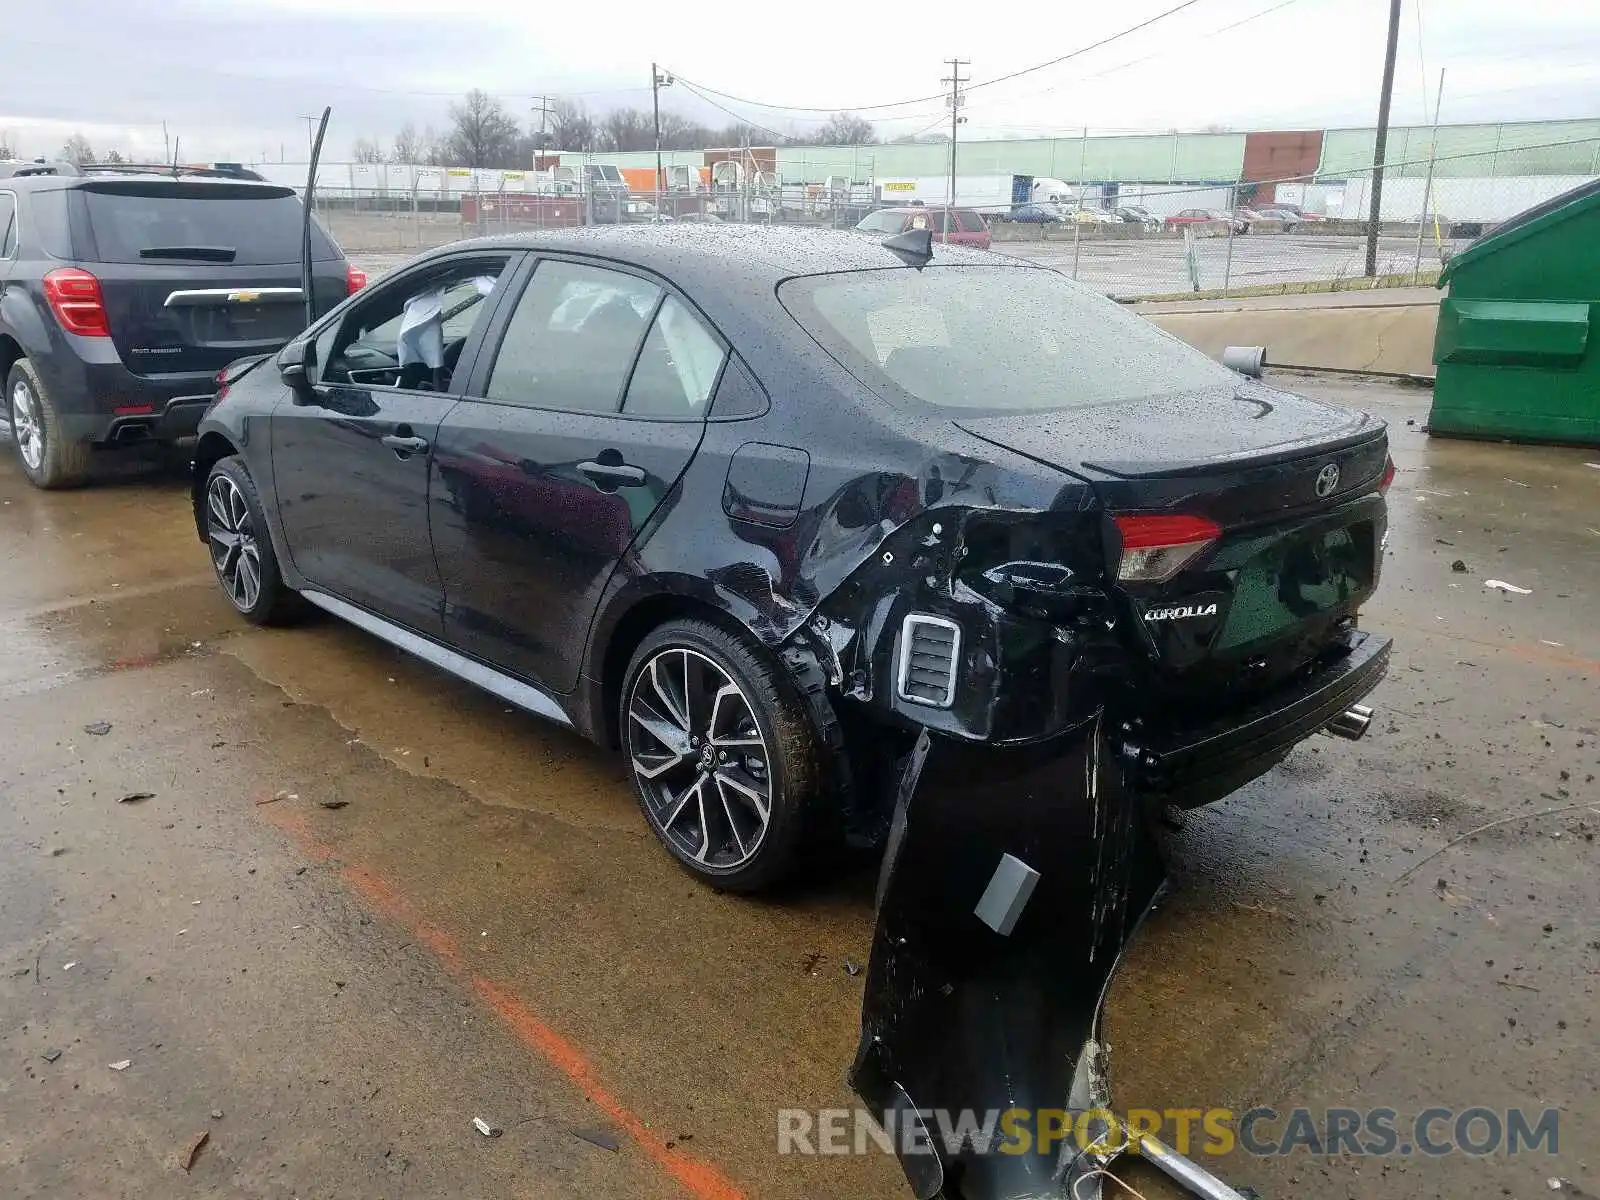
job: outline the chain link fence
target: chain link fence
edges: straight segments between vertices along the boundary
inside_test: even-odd
[[[1026,207],[1004,192],[1013,176],[957,176],[957,202],[983,211],[995,250],[1052,267],[1116,298],[1227,297],[1433,283],[1444,263],[1474,238],[1512,215],[1594,177],[1600,137],[1558,143],[1578,171],[1561,175],[1542,164],[1537,174],[1501,150],[1394,160],[1386,170],[1373,275],[1366,266],[1372,170],[1344,170],[1257,182],[1204,180],[1118,181],[1066,178],[1037,179]],[[938,208],[948,193],[940,176],[909,180],[874,178],[871,154],[858,156],[865,177],[834,175],[810,180],[821,165],[769,149],[671,153],[662,170],[579,163],[550,172],[386,167],[368,183],[318,187],[315,210],[347,253],[378,274],[417,252],[466,237],[594,224],[668,221],[850,228],[879,208],[921,203]]]

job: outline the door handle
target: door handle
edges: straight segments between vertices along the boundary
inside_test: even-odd
[[[624,463],[609,463],[593,461],[585,461],[577,464],[577,469],[598,485],[613,489],[624,486],[642,486],[646,480],[646,473],[642,468]]]
[[[380,439],[384,446],[391,449],[400,457],[406,457],[411,454],[425,452],[429,447],[428,440],[414,436],[388,435]]]

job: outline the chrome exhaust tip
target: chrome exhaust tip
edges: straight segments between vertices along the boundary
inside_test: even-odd
[[[1369,706],[1357,704],[1352,706],[1329,722],[1324,731],[1328,734],[1349,740],[1359,740],[1367,731],[1373,718],[1373,709]]]

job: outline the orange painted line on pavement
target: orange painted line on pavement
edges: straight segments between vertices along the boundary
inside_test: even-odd
[[[1566,653],[1554,648],[1516,645],[1504,647],[1505,652],[1516,658],[1529,662],[1564,667],[1600,674],[1600,661]]]
[[[1428,638],[1440,638],[1479,647],[1494,653],[1506,655],[1528,663],[1568,668],[1600,675],[1600,661],[1569,653],[1558,647],[1490,641],[1447,630],[1396,621],[1384,622],[1384,628],[1409,630]]]
[[[466,984],[494,1012],[519,1041],[567,1077],[659,1167],[698,1200],[744,1200],[744,1192],[716,1167],[672,1148],[605,1088],[587,1056],[505,988],[471,971],[456,941],[444,930],[423,918],[392,883],[364,866],[344,862],[339,868],[340,877],[371,909],[404,928],[416,942],[431,950],[448,972]],[[305,816],[290,809],[257,808],[277,828],[292,837],[308,855],[320,862],[334,862],[338,857],[336,850],[317,838]]]

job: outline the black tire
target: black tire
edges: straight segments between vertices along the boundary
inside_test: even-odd
[[[58,408],[30,362],[25,358],[14,362],[6,381],[6,407],[18,460],[26,476],[37,487],[48,490],[64,489],[80,485],[89,475],[91,448],[87,442],[70,440],[64,436]]]
[[[201,509],[206,522],[207,544],[220,585],[237,612],[254,625],[284,624],[299,611],[299,596],[284,586],[259,494],[245,465],[236,455],[217,460],[208,476]]]
[[[635,650],[621,689],[619,725],[623,750],[638,802],[650,827],[681,865],[698,879],[722,890],[750,893],[771,889],[792,875],[804,857],[824,802],[823,748],[803,704],[779,663],[716,625],[700,620],[673,620],[655,629]],[[684,706],[688,720],[674,709],[672,675],[681,659],[685,672],[696,670],[714,682],[718,673],[737,688],[744,713],[731,696],[705,710],[711,695],[698,683],[699,706],[690,698]],[[687,730],[665,729],[670,736],[686,730],[690,743],[670,746],[653,723],[658,716]],[[754,831],[764,784],[768,816],[757,837]],[[751,733],[760,738],[759,751],[748,744]],[[690,697],[690,676],[686,674],[682,695]]]

